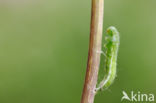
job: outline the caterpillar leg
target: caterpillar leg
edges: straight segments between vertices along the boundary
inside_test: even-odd
[[[107,57],[105,53],[102,51],[97,51],[97,53],[99,53],[105,56],[106,57]]]
[[[97,95],[98,91],[103,91],[105,90],[101,87],[97,87],[96,89],[95,87],[95,92]]]

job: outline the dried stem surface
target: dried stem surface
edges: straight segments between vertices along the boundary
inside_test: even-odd
[[[94,101],[95,94],[95,90],[97,82],[99,68],[100,60],[100,55],[102,40],[103,23],[104,4],[104,0],[92,0],[92,8],[91,23],[90,40],[89,47],[88,60],[86,74],[84,87],[82,95],[81,103],[93,103]]]

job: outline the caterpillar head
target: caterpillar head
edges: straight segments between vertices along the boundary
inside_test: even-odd
[[[116,43],[114,44],[119,43],[119,33],[115,27],[112,26],[108,28],[107,31],[107,35],[106,40],[109,42]]]

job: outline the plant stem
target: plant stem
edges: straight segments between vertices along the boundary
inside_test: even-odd
[[[97,81],[99,68],[100,60],[100,55],[102,54],[98,53],[101,51],[102,38],[103,24],[104,2],[104,0],[92,0],[92,8],[91,23],[90,40],[89,47],[88,60],[86,74],[84,87],[82,95],[81,103],[93,103],[94,101],[95,96],[95,92]]]

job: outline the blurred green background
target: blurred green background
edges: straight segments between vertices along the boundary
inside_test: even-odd
[[[87,58],[88,54],[89,32],[90,26],[91,4],[91,0],[25,0],[0,0],[0,103],[80,103],[86,69]],[[121,40],[118,61],[118,72],[117,77],[113,85],[107,90],[97,95],[95,99],[95,103],[121,103],[122,91],[124,90],[129,93],[133,90],[135,92],[139,91],[142,93],[156,93],[156,64],[155,66],[156,58],[156,10],[156,0],[105,0],[104,32],[105,33],[106,28],[112,25],[116,26],[120,32]]]

